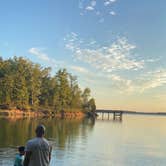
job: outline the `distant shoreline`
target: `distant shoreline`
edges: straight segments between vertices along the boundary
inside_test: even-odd
[[[114,112],[118,111],[116,112],[122,112],[124,114],[131,114],[144,115],[162,115],[166,116],[166,112],[143,112],[133,111],[119,110],[108,110],[97,109],[96,112],[96,114],[98,110],[102,111],[100,112],[104,111],[102,112],[111,111],[116,111]]]
[[[122,113],[127,114],[132,114],[145,115],[162,115],[166,116],[166,112],[138,112],[130,111],[126,111]]]

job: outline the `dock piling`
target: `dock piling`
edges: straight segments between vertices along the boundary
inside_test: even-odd
[[[113,114],[113,120],[120,120],[121,122],[122,119],[123,111],[119,110],[96,110],[96,113],[101,113],[102,115],[102,120],[104,120],[104,115],[105,113],[108,114],[107,118],[109,121],[110,117],[110,114]]]

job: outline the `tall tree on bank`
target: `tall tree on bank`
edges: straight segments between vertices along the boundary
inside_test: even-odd
[[[63,70],[59,70],[56,75],[57,82],[58,98],[59,104],[58,106],[60,110],[62,110],[66,108],[69,108],[71,97],[71,91],[69,83],[68,74],[66,70],[67,69],[61,69]]]

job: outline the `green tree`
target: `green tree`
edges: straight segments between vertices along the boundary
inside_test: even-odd
[[[39,100],[39,104],[45,107],[47,107],[49,105],[48,102],[49,99],[47,98],[51,97],[49,95],[50,87],[50,83],[51,77],[50,79],[50,74],[49,74],[51,69],[49,68],[44,68],[46,69],[42,70],[41,75],[41,84],[40,91]]]
[[[11,58],[7,60],[3,60],[0,56],[0,105],[3,105],[15,107],[22,109],[28,109],[30,108],[34,110],[38,110],[39,108],[58,111],[72,109],[74,108],[94,110],[95,108],[95,99],[90,99],[89,101],[90,95],[90,89],[86,87],[82,93],[80,88],[76,77],[68,73],[66,69],[60,69],[55,75],[51,76],[51,68],[43,68],[38,64],[33,63],[30,61],[21,57],[17,57]]]
[[[58,106],[60,110],[67,108],[69,108],[69,104],[71,100],[71,95],[70,97],[71,92],[70,85],[69,86],[69,81],[68,77],[69,75],[66,70],[67,69],[61,69],[63,70],[59,70],[56,75],[57,83],[58,99],[59,104]]]
[[[94,112],[96,109],[95,99],[93,98],[91,98],[88,102],[88,107],[89,111]]]
[[[41,93],[41,82],[42,84],[41,76],[42,76],[41,74],[40,65],[36,64],[32,64],[30,69],[29,70],[28,76],[27,79],[28,86],[29,102],[30,106],[34,108],[35,110],[39,105],[39,97]]]
[[[89,88],[85,88],[82,94],[82,106],[84,110],[88,110],[88,103],[90,95],[90,89]]]
[[[80,88],[79,88],[76,76],[71,76],[73,75],[69,74],[70,90],[71,88],[70,92],[71,92],[70,96],[71,96],[69,104],[70,106],[70,108],[81,108],[81,103],[82,105],[81,100],[81,93],[82,93]]]
[[[15,80],[13,91],[13,100],[16,107],[20,109],[27,109],[28,107],[28,91],[26,86],[26,82],[24,77],[20,77],[20,75],[16,75]]]

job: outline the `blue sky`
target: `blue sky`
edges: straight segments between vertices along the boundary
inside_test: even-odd
[[[0,6],[0,55],[5,59],[15,55],[25,57],[44,66],[51,66],[54,74],[59,68],[67,68],[69,71],[78,76],[78,80],[82,88],[89,86],[95,99],[98,108],[127,109],[141,111],[166,111],[166,93],[166,49],[165,45],[166,41],[166,11],[164,7],[166,6],[166,1],[162,0],[141,0],[139,1],[127,0],[42,0],[29,1],[18,0],[13,1],[3,0]]]

